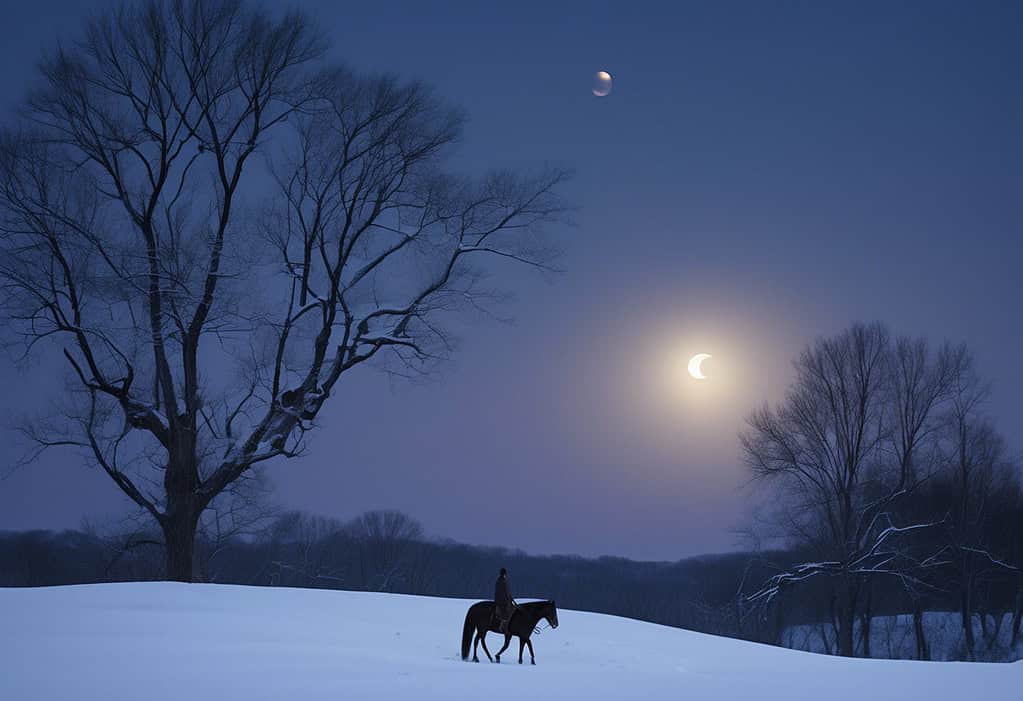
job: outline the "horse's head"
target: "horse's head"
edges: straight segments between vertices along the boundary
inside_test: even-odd
[[[544,610],[544,617],[553,630],[559,626],[556,605],[554,600],[549,600]]]

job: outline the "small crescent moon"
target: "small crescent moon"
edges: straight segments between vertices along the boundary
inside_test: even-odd
[[[711,355],[702,353],[696,355],[691,358],[688,364],[688,371],[691,376],[696,379],[701,380],[706,378],[701,369],[702,362],[712,357]]]

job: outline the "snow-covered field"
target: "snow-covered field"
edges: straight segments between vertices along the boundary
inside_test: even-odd
[[[54,700],[67,701],[272,699],[276,700],[445,699],[756,699],[849,701],[899,699],[1021,699],[1023,662],[1008,664],[929,663],[841,659],[705,635],[610,616],[570,611],[559,612],[560,628],[543,632],[534,641],[538,666],[516,665],[517,643],[501,665],[463,663],[458,653],[462,623],[469,601],[333,591],[167,583],[138,583],[27,589],[0,589],[0,698],[5,701]]]

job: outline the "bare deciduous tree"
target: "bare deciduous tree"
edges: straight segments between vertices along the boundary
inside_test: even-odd
[[[358,554],[360,588],[375,591],[389,591],[398,585],[413,591],[411,586],[425,563],[419,561],[417,545],[423,538],[423,530],[420,523],[401,512],[393,511],[371,511],[363,514],[346,526],[346,533],[351,539]]]
[[[791,540],[815,553],[816,559],[776,576],[753,598],[770,600],[782,590],[812,578],[830,577],[833,583],[833,604],[838,654],[850,656],[855,652],[854,628],[858,609],[867,613],[861,623],[864,651],[868,644],[870,582],[875,576],[894,577],[908,588],[927,586],[916,574],[921,564],[904,544],[906,534],[935,525],[926,521],[897,526],[899,502],[913,489],[933,459],[934,443],[942,404],[950,395],[955,371],[965,360],[965,350],[945,347],[934,353],[923,340],[892,339],[881,324],[856,325],[834,338],[819,340],[796,361],[796,379],[784,402],[777,408],[764,407],[749,416],[749,430],[740,437],[747,460],[755,476],[776,483],[785,497],[780,517],[787,526]]]
[[[972,367],[964,367],[955,377],[955,390],[946,419],[945,454],[946,476],[943,505],[948,514],[946,529],[946,545],[936,558],[951,567],[958,599],[967,660],[975,660],[977,649],[973,627],[982,586],[992,574],[1014,575],[1019,571],[996,549],[997,539],[992,533],[1009,527],[1010,523],[992,522],[998,498],[1011,495],[1015,468],[1007,459],[1004,441],[981,411],[989,393],[987,385],[979,379]],[[981,623],[986,623],[982,614]]]
[[[459,133],[461,117],[420,84],[322,66],[323,46],[303,14],[272,15],[234,0],[152,0],[104,14],[90,22],[81,41],[56,51],[42,63],[42,82],[0,145],[0,278],[4,312],[28,354],[44,341],[60,348],[69,369],[68,420],[40,422],[27,431],[42,446],[75,445],[100,467],[129,498],[158,522],[166,545],[168,578],[192,580],[196,525],[211,502],[258,463],[300,454],[305,435],[343,374],[376,357],[421,372],[453,349],[444,327],[445,313],[491,300],[479,259],[504,259],[547,268],[552,251],[539,239],[539,227],[562,213],[554,191],[566,175],[555,169],[530,178],[502,172],[474,181],[443,172],[443,158]]]

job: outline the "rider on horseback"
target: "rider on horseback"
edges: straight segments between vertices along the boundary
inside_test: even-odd
[[[507,575],[507,570],[502,567],[495,585],[495,594],[494,598],[495,606],[495,616],[498,620],[500,633],[508,633],[508,625],[516,605],[511,595]]]

